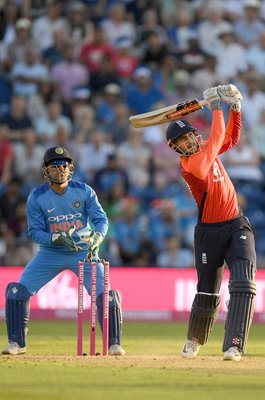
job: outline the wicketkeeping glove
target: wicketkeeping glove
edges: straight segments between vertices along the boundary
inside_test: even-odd
[[[213,88],[206,89],[203,93],[203,98],[207,101],[207,105],[209,109],[213,111],[216,110],[220,110],[221,108],[221,101],[220,96],[218,92],[217,87],[211,87]]]
[[[64,231],[60,229],[57,229],[55,233],[52,235],[52,242],[54,245],[65,246],[71,250],[77,252],[81,250],[81,247],[76,245],[76,244],[73,238],[72,239],[72,235],[76,228],[75,227],[71,227],[66,231]]]
[[[220,98],[224,101],[229,104],[229,109],[232,111],[240,112],[241,110],[241,105],[242,95],[238,88],[234,85],[232,84],[228,84],[230,85],[220,85],[217,87]]]
[[[100,233],[96,232],[89,238],[91,239],[90,242],[89,251],[87,257],[88,260],[92,260],[98,254],[100,245],[102,242],[104,238],[103,237]]]

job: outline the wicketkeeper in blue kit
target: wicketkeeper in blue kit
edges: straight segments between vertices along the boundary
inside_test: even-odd
[[[14,355],[26,353],[26,339],[27,325],[29,318],[29,311],[30,297],[35,294],[46,284],[62,271],[66,269],[72,270],[77,276],[78,270],[78,261],[86,258],[84,285],[89,293],[91,265],[89,260],[98,259],[99,248],[108,230],[108,219],[97,198],[96,194],[92,188],[86,184],[76,181],[71,181],[74,170],[74,166],[72,158],[66,149],[59,147],[52,147],[45,152],[42,166],[43,176],[48,181],[31,192],[26,205],[27,211],[28,231],[30,238],[40,246],[39,250],[26,266],[20,278],[18,283],[14,282],[9,283],[6,290],[6,320],[8,339],[8,344],[1,353]],[[121,346],[121,332],[122,316],[120,293],[111,289],[110,294],[109,329],[109,355],[124,355],[125,353]],[[99,262],[97,268],[97,303],[99,324],[102,330],[103,288],[103,265]],[[94,230],[91,229],[91,222]]]

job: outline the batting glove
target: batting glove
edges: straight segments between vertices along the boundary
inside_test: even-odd
[[[89,250],[87,257],[88,260],[92,260],[95,256],[96,257],[99,251],[100,244],[101,244],[104,238],[103,237],[100,233],[96,232],[95,232],[91,238],[91,240]]]
[[[73,251],[77,252],[81,250],[81,247],[76,245],[75,241],[73,240],[72,235],[76,228],[75,227],[71,227],[66,231],[64,231],[60,229],[57,229],[55,233],[52,235],[52,242],[54,245],[65,246],[69,249]]]
[[[241,111],[241,105],[242,95],[238,88],[234,85],[232,84],[228,84],[230,85],[219,85],[217,88],[221,99],[227,103],[228,103],[230,111],[234,111],[239,112]]]
[[[211,87],[213,88],[206,89],[203,93],[203,98],[207,101],[207,105],[209,109],[213,111],[216,110],[220,110],[221,108],[221,101],[220,96],[218,92],[217,87]]]

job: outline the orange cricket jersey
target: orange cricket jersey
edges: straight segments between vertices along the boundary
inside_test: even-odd
[[[222,110],[217,110],[212,113],[212,122],[209,140],[205,141],[200,152],[191,156],[180,158],[181,170],[182,175],[189,187],[192,195],[196,201],[201,222],[208,223],[217,223],[232,219],[239,214],[239,209],[235,189],[222,163],[217,155],[226,151],[236,145],[239,141],[241,128],[241,113],[230,112],[229,122],[226,129]]]

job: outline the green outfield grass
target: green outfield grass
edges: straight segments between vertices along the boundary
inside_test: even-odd
[[[208,344],[202,348],[199,356],[194,360],[184,360],[178,355],[186,334],[186,324],[124,323],[123,336],[123,346],[127,352],[124,358],[112,357],[76,357],[76,322],[44,322],[32,321],[30,325],[26,354],[18,356],[0,356],[0,400],[27,400],[70,400],[74,399],[99,400],[104,399],[139,400],[144,399],[160,400],[183,399],[210,400],[265,399],[265,325],[253,325],[249,339],[247,355],[239,363],[223,361],[221,349],[223,334],[223,324],[216,324]],[[5,325],[0,322],[0,344],[3,348],[6,343],[6,334]],[[85,347],[84,351],[88,351],[88,324],[85,322]],[[99,339],[96,350],[101,351]]]

